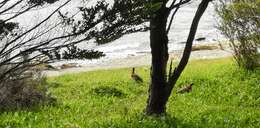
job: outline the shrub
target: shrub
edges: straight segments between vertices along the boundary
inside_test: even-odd
[[[39,70],[31,70],[28,68],[21,68],[21,69],[13,71],[7,74],[6,73],[7,77],[0,79],[0,110],[12,109],[23,108],[27,108],[44,103],[55,103],[55,99],[51,97],[48,93],[46,78]],[[10,65],[8,66],[1,66],[0,69],[0,74],[5,73],[3,72],[13,67]]]
[[[220,18],[220,19],[218,27],[226,37],[230,40],[231,44],[232,49],[233,47],[234,53],[234,57],[236,61],[239,66],[249,70],[253,69],[259,65],[258,50],[257,50],[260,46],[260,0],[221,0],[220,4],[217,5],[217,12]]]

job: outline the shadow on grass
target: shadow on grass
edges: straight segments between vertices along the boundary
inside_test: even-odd
[[[109,96],[120,97],[124,97],[126,94],[122,91],[116,88],[107,86],[101,86],[91,89],[90,93],[97,96],[106,96],[111,97]]]
[[[194,127],[193,124],[189,123],[184,123],[184,121],[182,119],[174,117],[170,115],[167,115],[159,117],[153,117],[147,116],[143,114],[137,114],[134,116],[121,118],[119,119],[106,120],[106,122],[96,122],[95,127],[102,127],[107,128],[105,127],[122,128],[172,128],[183,127],[190,128]]]
[[[43,102],[40,102],[28,105],[20,106],[22,105],[15,105],[15,104],[11,106],[9,105],[10,106],[4,105],[0,105],[0,115],[6,112],[17,112],[22,111],[35,112],[39,111],[42,107],[46,106],[50,107],[49,106],[55,107],[53,106],[57,106],[60,104],[56,101],[58,100],[52,97],[51,96],[48,100],[47,102],[47,100]]]

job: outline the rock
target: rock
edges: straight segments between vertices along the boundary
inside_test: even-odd
[[[128,56],[135,56],[135,54],[128,54]]]
[[[56,70],[58,69],[52,66],[53,65],[45,64],[41,64],[36,66],[32,69],[46,70]]]
[[[197,40],[195,41],[202,41],[206,40],[206,37],[200,37],[195,39]]]
[[[62,64],[60,67],[60,69],[64,69],[73,68],[81,67],[79,64],[75,63],[69,63],[67,64]]]

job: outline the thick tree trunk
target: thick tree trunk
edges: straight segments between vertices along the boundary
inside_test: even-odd
[[[166,106],[168,99],[170,96],[173,88],[181,74],[188,62],[190,55],[194,38],[196,33],[197,27],[201,17],[206,9],[208,4],[211,0],[202,0],[199,6],[192,23],[189,34],[184,51],[183,56],[177,68],[172,72],[170,70],[169,80],[167,80],[167,73],[166,68],[167,70],[168,52],[168,38],[166,29],[168,14],[169,16],[169,10],[164,5],[161,9],[156,12],[156,17],[152,18],[150,22],[150,41],[152,57],[151,80],[149,91],[149,95],[146,110],[146,114],[151,115],[158,115],[162,114],[166,112]]]
[[[168,38],[166,30],[167,20],[169,13],[168,9],[166,8],[161,8],[157,13],[156,17],[152,18],[150,22],[150,29],[151,27],[150,34],[150,44],[152,56],[151,80],[149,91],[149,97],[147,102],[146,112],[148,115],[153,114],[159,114],[164,113],[166,109],[165,104],[166,106],[166,97],[165,88],[167,84],[167,75],[166,77],[167,72],[166,72],[168,57]]]

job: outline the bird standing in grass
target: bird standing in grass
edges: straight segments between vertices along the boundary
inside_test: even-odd
[[[188,93],[192,91],[192,89],[193,83],[190,84],[186,86],[185,86],[178,91],[176,92],[179,93]]]
[[[131,78],[137,82],[143,82],[143,80],[140,76],[135,73],[135,68],[132,69]]]

